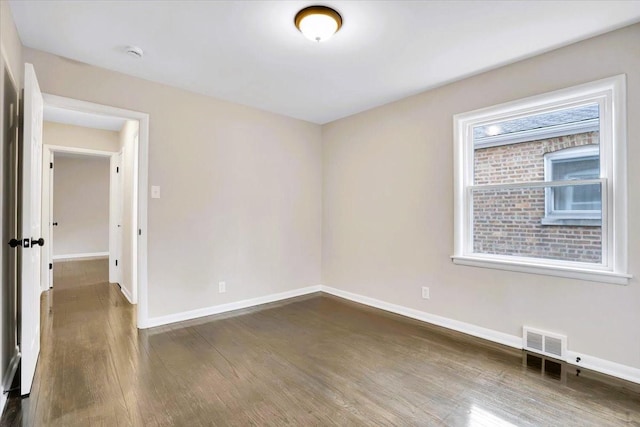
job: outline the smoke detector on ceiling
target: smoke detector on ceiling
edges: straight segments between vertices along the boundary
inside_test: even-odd
[[[136,58],[142,58],[144,54],[143,50],[140,47],[136,46],[128,46],[125,51],[129,55]]]

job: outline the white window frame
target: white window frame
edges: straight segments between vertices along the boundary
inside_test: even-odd
[[[545,216],[541,222],[545,225],[576,225],[597,226],[601,226],[601,210],[587,210],[583,211],[577,210],[560,210],[554,208],[554,192],[553,187],[545,188]],[[553,181],[553,170],[555,162],[565,160],[580,160],[589,157],[599,157],[599,144],[591,144],[580,146],[567,148],[544,154],[544,169],[545,181]]]
[[[454,253],[451,260],[457,264],[563,277],[607,283],[627,284],[631,276],[627,272],[627,211],[626,134],[626,75],[619,75],[600,80],[540,95],[460,114],[454,115]],[[599,137],[600,141],[600,179],[556,182],[552,185],[590,184],[599,183],[602,187],[602,264],[477,253],[473,252],[473,219],[472,190],[482,187],[491,189],[492,185],[474,185],[474,152],[473,127],[583,105],[596,102],[600,109]],[[538,182],[523,184],[501,184],[492,186],[499,188],[548,187],[549,183]]]

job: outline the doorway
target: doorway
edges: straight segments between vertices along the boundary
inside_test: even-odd
[[[137,304],[136,315],[138,328],[146,328],[148,316],[147,297],[147,206],[149,119],[147,114],[44,93],[43,96],[45,108],[75,116],[75,120],[86,120],[91,117],[95,120],[120,120],[123,124],[119,132],[124,139],[131,142],[121,144],[121,151],[109,153],[111,170],[110,187],[110,200],[117,199],[115,188],[120,184],[124,197],[121,205],[110,201],[109,251],[110,263],[109,276],[111,282],[124,283],[123,276],[131,277],[131,288],[122,291],[132,304]],[[49,147],[53,152],[62,151],[89,154],[100,154],[105,155],[104,150],[81,148],[76,147],[72,150],[68,147]],[[47,227],[51,233],[51,228],[48,223],[56,222],[43,216],[43,222],[47,221]],[[121,259],[129,258],[134,260],[128,264],[121,264]],[[42,268],[48,270],[50,262],[42,262]],[[119,271],[115,266],[115,260],[118,260],[118,267],[123,266]],[[122,221],[116,219],[121,214]]]
[[[21,111],[23,123],[19,147],[17,179],[19,239],[14,239],[20,247],[18,251],[18,330],[21,358],[20,392],[23,396],[30,393],[40,350],[40,338],[41,330],[40,315],[42,284],[42,271],[49,264],[44,247],[46,243],[42,235],[42,222],[43,147],[42,140],[44,106],[60,110],[103,117],[115,117],[137,124],[138,146],[134,149],[137,162],[137,172],[131,174],[136,180],[137,191],[133,192],[136,197],[135,228],[130,230],[131,250],[136,263],[130,267],[135,277],[138,307],[136,311],[137,327],[144,328],[148,325],[147,288],[147,208],[149,120],[148,114],[57,96],[42,94],[34,68],[31,64],[25,64],[24,75],[24,93]]]
[[[79,127],[63,123],[46,121],[48,113],[45,107],[45,120],[43,136],[43,182],[42,223],[43,237],[48,243],[43,249],[41,284],[43,292],[55,286],[53,271],[64,262],[108,258],[109,282],[118,283],[128,300],[134,304],[132,285],[136,285],[129,277],[124,287],[122,271],[123,267],[137,261],[131,253],[127,259],[123,259],[123,240],[122,235],[124,218],[122,208],[125,195],[124,189],[122,151],[119,147],[120,141],[119,132]],[[120,151],[108,151],[51,144],[61,142],[85,144],[92,136],[108,141],[110,136],[113,143],[111,149]],[[132,222],[136,216],[130,215],[128,221]],[[134,182],[128,181],[128,185],[133,186]],[[129,222],[128,229],[134,228]],[[127,194],[134,193],[130,189]]]

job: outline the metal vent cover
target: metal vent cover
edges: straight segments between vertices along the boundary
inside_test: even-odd
[[[547,353],[555,355],[560,358],[563,357],[562,348],[562,340],[555,337],[545,336],[544,341],[544,349]]]
[[[532,328],[524,326],[523,329],[523,345],[524,349],[537,353],[549,356],[561,360],[565,360],[566,356],[567,340],[566,336],[551,332]]]
[[[544,335],[531,332],[529,332],[526,336],[526,347],[538,350],[538,351],[542,351],[544,350],[543,343],[543,336]]]

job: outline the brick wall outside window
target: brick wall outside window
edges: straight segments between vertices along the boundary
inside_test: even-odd
[[[508,255],[596,263],[600,263],[602,259],[601,243],[602,235],[600,226],[547,225],[540,224],[545,214],[545,197],[543,188],[476,190],[473,197],[473,238],[474,252],[478,253]],[[474,167],[475,184],[491,184],[538,181],[544,181],[544,154],[568,148],[587,145],[599,144],[597,131],[520,143],[479,149],[475,150]]]

